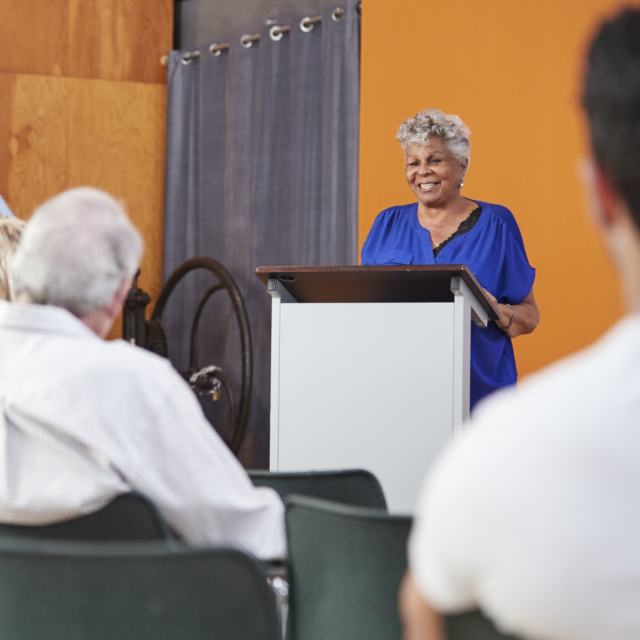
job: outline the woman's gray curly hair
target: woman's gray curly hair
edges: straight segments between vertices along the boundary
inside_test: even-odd
[[[471,132],[458,115],[448,115],[437,109],[427,109],[404,121],[400,126],[396,137],[405,151],[408,145],[429,146],[429,136],[433,135],[443,140],[456,159],[460,162],[469,159],[470,149],[469,137]]]

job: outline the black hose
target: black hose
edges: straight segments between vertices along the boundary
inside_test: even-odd
[[[198,332],[200,319],[206,303],[213,294],[224,288],[221,284],[213,286],[206,291],[199,304],[196,311],[192,325],[190,340],[190,350],[189,369],[197,369],[196,359],[197,335]]]
[[[250,326],[245,304],[239,289],[235,281],[228,270],[220,263],[210,257],[196,257],[186,261],[176,268],[170,276],[161,291],[149,321],[160,325],[163,312],[171,293],[186,274],[197,269],[204,269],[213,273],[219,279],[220,284],[210,288],[205,294],[199,305],[192,327],[190,361],[194,365],[195,341],[203,308],[209,298],[220,288],[226,289],[233,305],[238,325],[241,343],[242,371],[240,400],[232,437],[230,447],[233,453],[237,456],[245,436],[251,402],[252,388],[253,359]],[[221,379],[229,396],[232,397],[231,389],[225,381]],[[231,400],[232,410],[235,417],[235,403]]]
[[[230,411],[234,425],[236,422],[236,412],[234,396],[226,378],[222,372],[223,371],[217,371],[215,375],[220,381],[226,392],[229,401]]]

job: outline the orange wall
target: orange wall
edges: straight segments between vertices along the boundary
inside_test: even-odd
[[[592,342],[620,317],[622,308],[615,275],[596,234],[589,224],[576,166],[585,153],[582,137],[579,97],[583,53],[598,19],[620,5],[609,0],[541,0],[531,3],[497,0],[427,3],[423,0],[363,0],[360,186],[360,245],[364,241],[377,213],[388,206],[414,201],[404,179],[402,152],[394,137],[401,121],[430,106],[460,115],[472,131],[471,163],[463,192],[468,197],[502,204],[512,209],[522,231],[531,264],[538,269],[534,291],[541,311],[541,323],[534,333],[515,340],[516,355],[521,376]]]

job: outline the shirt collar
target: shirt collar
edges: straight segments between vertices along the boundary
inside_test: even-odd
[[[29,332],[33,332],[82,338],[90,338],[101,339],[75,316],[65,309],[58,307],[47,305],[14,303],[0,300],[0,329],[6,329]]]

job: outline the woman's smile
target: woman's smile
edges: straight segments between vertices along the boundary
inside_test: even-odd
[[[431,136],[428,146],[418,145],[406,145],[406,178],[411,189],[416,195],[423,206],[431,207],[444,205],[459,197],[459,187],[466,167],[456,159],[447,146],[445,142],[436,136]]]
[[[418,183],[418,185],[422,191],[429,191],[433,190],[436,186],[440,184],[440,182],[424,182],[422,183]]]

